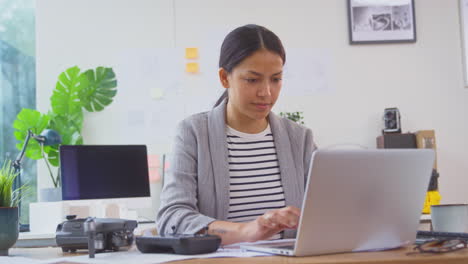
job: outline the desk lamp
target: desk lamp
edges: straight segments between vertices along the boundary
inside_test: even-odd
[[[21,163],[27,148],[30,139],[33,138],[41,145],[41,149],[44,146],[53,145],[61,143],[61,138],[58,132],[54,130],[50,129],[44,129],[40,135],[36,135],[29,129],[21,151],[12,165],[14,169],[16,174],[18,175],[15,180],[14,185],[14,189],[20,188],[21,184]],[[27,231],[29,227],[22,225],[20,227],[20,231]],[[19,211],[21,215],[21,201],[19,204]],[[47,166],[49,164],[46,162]]]

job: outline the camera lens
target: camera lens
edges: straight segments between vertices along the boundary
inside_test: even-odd
[[[396,127],[396,121],[394,120],[386,120],[385,123],[387,128],[390,129],[395,129]]]
[[[387,111],[385,114],[385,118],[388,119],[394,119],[395,117],[395,112],[391,111]]]

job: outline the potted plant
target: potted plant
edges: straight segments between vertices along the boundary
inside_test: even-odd
[[[0,170],[0,256],[7,256],[9,248],[13,246],[16,242],[19,234],[19,216],[18,205],[26,193],[26,184],[16,189],[13,189],[14,182],[18,174],[11,165],[11,161],[6,160],[3,164]]]
[[[280,116],[291,120],[299,124],[304,125],[303,118],[304,120],[303,112],[280,112]]]
[[[99,67],[82,72],[79,67],[74,66],[61,73],[58,78],[56,86],[50,99],[51,105],[51,110],[45,114],[33,109],[23,108],[18,114],[16,119],[13,124],[15,130],[14,135],[18,141],[17,148],[21,149],[29,129],[35,134],[39,134],[45,129],[52,129],[56,131],[60,134],[63,145],[79,145],[83,144],[83,138],[81,132],[83,126],[84,116],[84,111],[93,112],[101,111],[107,106],[113,102],[113,97],[117,94],[115,74],[112,68],[103,67]],[[35,160],[44,159],[54,188],[47,188],[40,190],[40,201],[52,201],[61,200],[59,157],[59,144],[48,146],[41,145],[37,142],[32,140],[30,143],[26,152],[26,157]],[[57,167],[55,174],[52,167]]]

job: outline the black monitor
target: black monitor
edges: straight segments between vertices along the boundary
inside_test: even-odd
[[[150,197],[147,152],[146,146],[142,145],[62,145],[60,148],[60,158],[62,189],[62,200],[69,200],[116,198]]]

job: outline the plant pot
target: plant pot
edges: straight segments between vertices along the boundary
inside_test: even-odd
[[[39,200],[41,202],[50,202],[61,201],[62,199],[62,192],[61,188],[42,188],[44,189],[40,189],[40,193]]]
[[[8,256],[8,251],[16,242],[18,238],[19,232],[19,222],[18,224],[19,218],[18,207],[0,207],[0,256]]]

